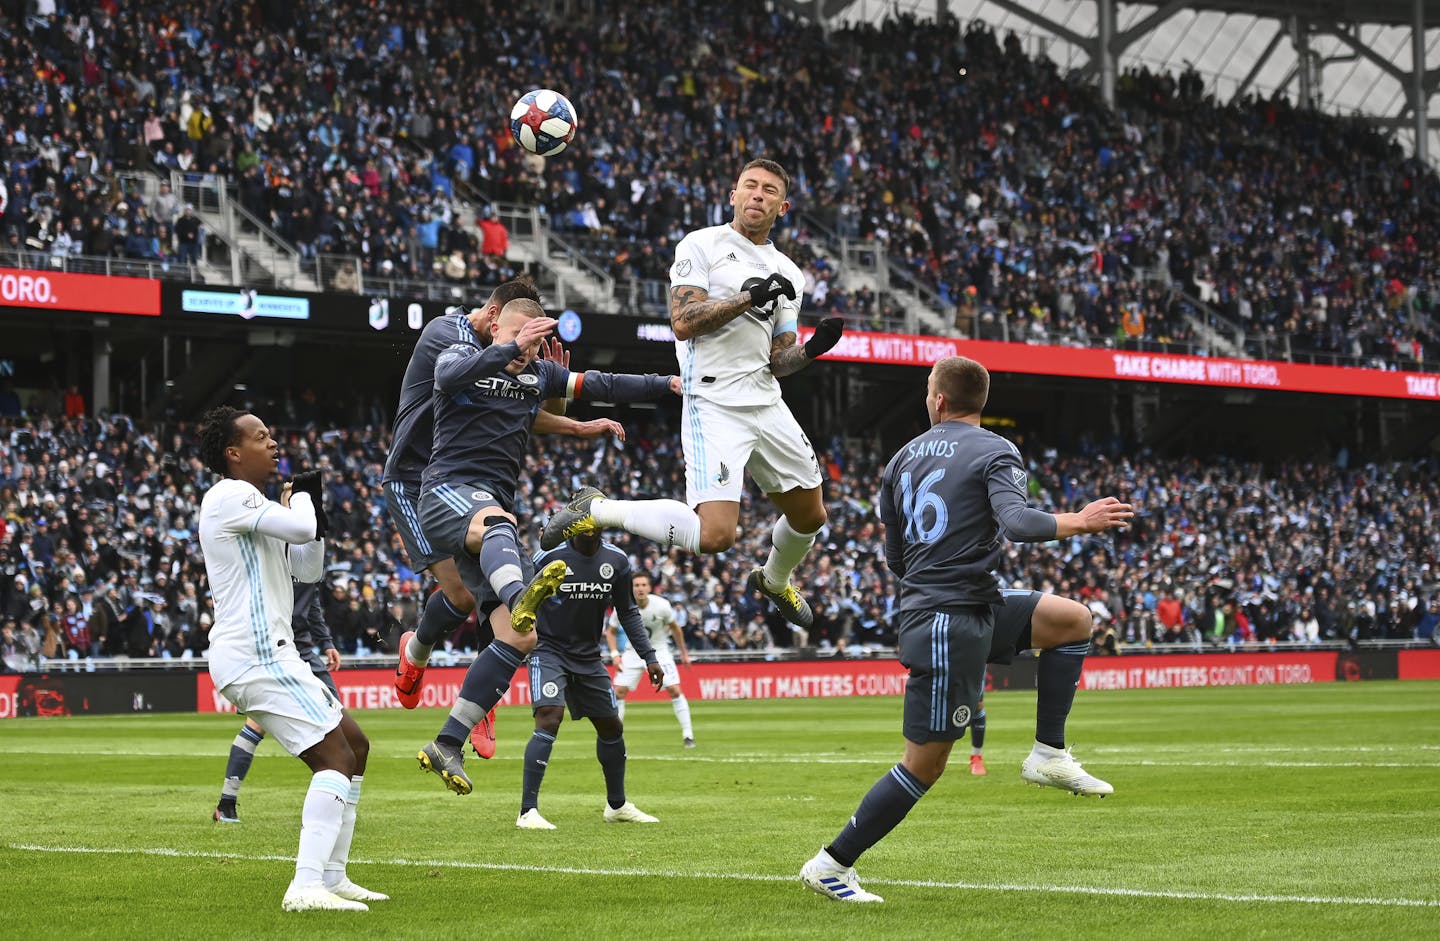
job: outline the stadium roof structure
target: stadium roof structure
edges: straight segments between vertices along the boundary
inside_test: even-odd
[[[1097,81],[1106,100],[1113,102],[1115,77],[1120,70],[1140,65],[1176,72],[1192,67],[1205,80],[1207,91],[1226,101],[1253,91],[1268,95],[1281,91],[1296,101],[1332,113],[1361,116],[1391,131],[1422,161],[1440,153],[1440,116],[1429,115],[1430,101],[1440,89],[1440,0],[1138,0],[1122,3],[1117,0],[787,0],[791,8],[830,24],[879,20],[898,11],[929,18],[943,12],[962,21],[981,20],[1001,31],[1011,30],[1029,39],[1032,54],[1047,55],[1079,76]]]

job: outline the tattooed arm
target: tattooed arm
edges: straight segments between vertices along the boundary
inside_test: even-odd
[[[677,340],[683,341],[714,332],[727,324],[753,304],[749,291],[743,291],[722,300],[710,300],[707,290],[689,285],[678,285],[671,288],[670,303],[670,315],[673,331]]]
[[[775,337],[772,342],[770,362],[772,373],[778,378],[787,376],[799,371],[809,365],[812,361],[806,354],[803,346],[797,344],[797,335],[793,332],[785,332]]]

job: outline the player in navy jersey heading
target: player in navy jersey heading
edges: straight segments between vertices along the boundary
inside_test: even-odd
[[[663,544],[705,553],[722,553],[734,545],[747,470],[782,513],[772,530],[772,549],[764,566],[749,572],[748,587],[768,596],[786,620],[808,629],[814,620],[811,608],[789,580],[827,520],[821,489],[822,474],[813,448],[782,398],[778,379],[803,369],[840,341],[843,319],[824,319],[804,345],[797,344],[799,304],[796,286],[803,278],[797,266],[777,249],[769,236],[777,219],[788,211],[789,174],[775,161],[759,158],[745,165],[729,198],[735,215],[729,224],[693,231],[679,242],[671,272],[670,315],[683,382],[682,443],[686,466],[686,503],[673,500],[630,501],[609,499],[593,488],[582,488],[547,524],[541,546],[549,548],[574,535],[614,526]]]
[[[538,608],[563,582],[564,564],[553,563],[531,575],[528,556],[521,552],[514,506],[515,490],[535,417],[544,400],[558,397],[618,402],[645,401],[680,390],[678,377],[620,375],[593,371],[577,373],[535,355],[556,324],[533,299],[521,298],[507,302],[492,329],[493,342],[483,350],[473,341],[457,341],[436,357],[432,455],[423,475],[418,528],[437,550],[455,559],[460,576],[493,627],[495,638],[470,666],[449,717],[435,741],[423,747],[418,756],[422,769],[437,773],[452,791],[467,795],[473,787],[464,771],[460,743],[505,694],[513,675],[535,644],[534,626]]]
[[[293,586],[294,600],[291,623],[296,651],[309,666],[312,672],[331,692],[338,702],[343,700],[330,674],[340,668],[341,657],[333,642],[329,628],[324,621],[318,584],[296,581]],[[239,823],[237,802],[240,789],[253,761],[256,749],[265,736],[263,728],[253,719],[247,719],[231,745],[220,799],[212,815],[213,820],[220,823]]]
[[[1131,506],[1110,497],[1090,503],[1077,513],[1050,514],[1026,506],[1025,470],[1013,443],[979,426],[989,389],[989,374],[980,364],[959,356],[937,361],[928,379],[926,404],[932,428],[903,446],[883,472],[880,500],[887,565],[899,579],[899,657],[910,672],[906,688],[903,726],[904,758],[874,784],[839,835],[801,868],[801,880],[813,891],[842,902],[881,902],[860,886],[853,867],[859,856],[890,832],[942,775],[952,748],[978,711],[986,662],[1006,655],[996,646],[1055,647],[1042,654],[1038,672],[1037,743],[1021,774],[1074,780],[1084,773],[1064,746],[1064,717],[1070,710],[1088,644],[1072,643],[1063,624],[1053,637],[1034,623],[1031,637],[997,638],[995,610],[1005,599],[991,571],[999,557],[1003,536],[1019,542],[1039,542],[1122,527],[1134,516]],[[1088,793],[1109,793],[1108,785]]]
[[[613,606],[621,625],[657,691],[665,678],[632,592],[632,569],[626,555],[616,546],[603,542],[597,533],[572,538],[568,543],[535,556],[535,566],[564,565],[564,579],[555,595],[540,607],[536,628],[538,641],[529,659],[531,699],[536,727],[525,751],[521,806],[516,826],[522,829],[556,829],[538,811],[538,796],[567,703],[573,719],[590,718],[597,734],[596,755],[604,773],[607,804],[602,817],[607,822],[658,823],[627,800],[624,788],[626,753],[615,690],[602,660],[600,643],[607,609]]]
[[[519,297],[539,301],[535,285],[527,276],[497,285],[483,306],[468,311],[458,307],[425,325],[407,364],[395,418],[392,445],[385,467],[383,484],[387,508],[415,571],[429,571],[441,587],[428,598],[417,629],[401,636],[395,683],[397,698],[409,710],[419,705],[425,669],[434,646],[463,623],[476,606],[452,558],[434,549],[420,528],[418,508],[423,472],[430,461],[433,443],[433,407],[435,361],[443,350],[458,342],[486,346],[502,306]],[[610,433],[624,439],[622,426],[608,419],[580,422],[551,412],[563,410],[563,403],[551,402],[536,415],[534,430],[542,434],[563,434],[588,438]],[[476,726],[476,750],[484,758],[494,753],[493,727],[489,716]],[[541,352],[566,367],[569,359],[556,341]]]

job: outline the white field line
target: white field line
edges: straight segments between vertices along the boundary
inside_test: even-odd
[[[1440,899],[1283,895],[1173,891],[1104,886],[939,881],[867,878],[867,884],[957,890],[1147,898],[1208,902],[1396,907],[1440,907]],[[393,858],[389,859],[351,859],[353,864],[521,872],[606,877],[636,877],[767,882],[798,882],[798,876],[732,872],[690,872],[662,869],[608,869],[465,861]],[[83,855],[121,855],[255,861],[293,862],[293,857],[268,854],[243,854],[180,850],[160,847],[142,848],[114,848],[8,843],[6,848],[19,852]]]

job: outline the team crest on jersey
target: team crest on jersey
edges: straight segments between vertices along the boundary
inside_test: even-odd
[[[553,681],[549,681],[544,684],[541,690],[543,698],[553,698],[557,696],[559,692],[558,685]]]
[[[527,373],[522,373],[516,377],[517,381],[526,385],[537,385],[540,379],[535,375]]]
[[[608,579],[614,576],[614,567],[608,563],[604,563],[599,568],[599,573],[601,578]]]
[[[680,277],[685,277],[690,273],[692,266],[690,259],[685,259],[678,262],[675,267],[676,274]]]
[[[968,706],[962,705],[955,709],[952,717],[953,725],[958,728],[963,728],[969,725],[971,717],[971,711]]]
[[[728,484],[731,474],[729,467],[725,462],[721,462],[719,472],[716,476],[716,483],[721,486]]]
[[[479,490],[472,492],[471,497],[472,501],[479,502],[490,501],[494,499],[493,495],[488,492],[482,490]]]

